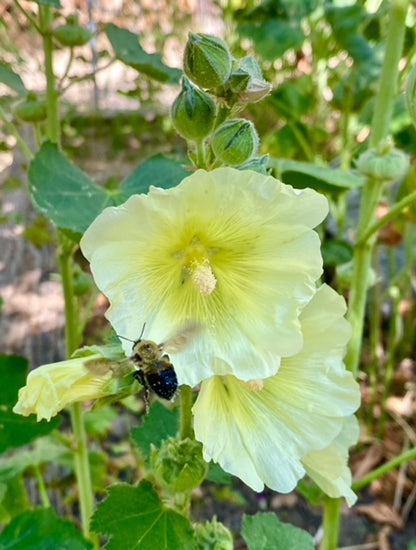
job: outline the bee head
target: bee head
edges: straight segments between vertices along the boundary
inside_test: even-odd
[[[158,345],[154,342],[150,340],[139,340],[133,344],[133,355],[144,361],[148,360],[152,360],[160,356],[160,350]]]

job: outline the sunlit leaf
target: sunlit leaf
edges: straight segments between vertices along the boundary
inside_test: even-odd
[[[16,92],[20,95],[26,95],[27,91],[22,80],[20,76],[12,70],[9,66],[4,63],[0,63],[0,82],[4,84]]]
[[[91,527],[95,532],[110,536],[106,549],[111,550],[156,550],[197,550],[193,538],[193,529],[188,519],[163,504],[150,482],[143,480],[135,488],[127,484],[118,484],[108,488],[108,497],[99,504],[91,520]]]
[[[174,83],[178,83],[182,72],[178,69],[170,67],[164,64],[160,53],[155,53],[149,54],[141,47],[138,35],[126,29],[121,28],[111,23],[106,26],[106,32],[118,59],[124,63],[134,68],[138,71],[161,82]]]
[[[29,187],[32,198],[37,208],[51,220],[56,226],[81,233],[85,231],[90,224],[106,205],[111,204],[111,198],[107,191],[93,182],[88,176],[73,164],[69,160],[58,148],[55,144],[46,141],[30,163],[29,174]]]

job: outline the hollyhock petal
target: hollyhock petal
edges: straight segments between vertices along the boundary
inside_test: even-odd
[[[214,365],[244,380],[272,375],[278,370],[280,357],[296,354],[302,348],[302,335],[298,319],[299,313],[315,293],[315,283],[322,271],[319,237],[312,229],[323,220],[327,213],[327,199],[310,189],[296,190],[272,177],[249,171],[241,171],[231,168],[221,168],[208,172],[199,170],[183,180],[177,187],[166,190],[151,187],[148,194],[131,196],[122,206],[106,208],[90,226],[81,241],[81,248],[89,261],[97,285],[111,302],[107,315],[119,335],[135,341],[145,323],[144,338],[161,343],[190,321],[199,323],[203,329],[190,347],[172,356],[179,382],[194,385],[215,373]],[[131,344],[123,342],[125,353],[131,354]]]

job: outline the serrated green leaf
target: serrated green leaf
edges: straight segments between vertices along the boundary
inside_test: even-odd
[[[108,497],[99,504],[91,520],[91,527],[95,532],[104,534],[111,537],[106,550],[156,550],[197,550],[193,538],[193,530],[189,520],[163,504],[150,482],[143,480],[135,488],[127,484],[118,484],[108,488]]]
[[[141,73],[161,82],[166,82],[171,84],[178,83],[183,72],[178,69],[167,66],[163,63],[161,55],[158,53],[149,54],[141,47],[138,35],[126,29],[121,28],[111,23],[106,26],[106,33],[113,47],[118,59],[127,65],[132,67]]]
[[[82,535],[71,522],[58,517],[51,509],[39,509],[26,512],[14,518],[9,525],[8,524],[0,535],[0,548],[7,550],[35,550],[39,549],[46,550],[88,550],[92,549],[92,544],[84,539]]]
[[[60,2],[60,0],[32,0],[38,4],[43,5],[45,5],[57,8],[62,8],[62,6]]]
[[[248,550],[314,550],[315,545],[312,536],[305,531],[301,529],[285,523],[281,523],[277,516],[271,512],[259,513],[252,516],[244,515],[242,525],[242,536],[246,541],[248,546]]]
[[[56,226],[80,233],[84,232],[97,215],[107,206],[112,204],[111,195],[103,188],[94,183],[87,175],[69,161],[56,145],[50,142],[45,142],[35,156],[29,167],[29,187],[32,198],[37,208],[49,218]]]
[[[262,59],[271,61],[282,56],[288,49],[297,49],[301,47],[304,39],[304,34],[299,23],[294,20],[285,20],[269,19],[264,21],[252,23],[242,23],[238,25],[237,30],[241,36],[252,39],[257,52]]]
[[[178,429],[178,409],[168,409],[159,402],[157,400],[152,406],[149,413],[144,419],[141,425],[132,429],[131,436],[134,442],[140,450],[145,459],[149,456],[151,443],[159,448],[161,442],[171,436],[176,436]]]
[[[158,154],[146,160],[132,171],[122,182],[120,188],[120,197],[123,201],[133,194],[140,193],[147,193],[149,189],[150,185],[167,189],[176,186],[181,182],[183,178],[192,174],[184,168],[180,162],[170,159],[162,154]]]
[[[60,421],[59,417],[52,419],[49,423],[45,421],[37,422],[34,416],[26,417],[16,414],[12,410],[18,399],[18,390],[25,385],[28,366],[28,362],[24,357],[9,355],[0,355],[0,378],[2,382],[0,388],[0,425],[2,429],[0,431],[0,453],[5,451],[6,449],[23,445],[38,437],[48,434],[59,425]]]
[[[324,192],[333,193],[339,193],[351,189],[362,187],[365,181],[364,177],[358,174],[324,166],[319,166],[311,163],[285,159],[270,158],[269,165],[273,170],[275,175],[285,183],[292,185],[293,187],[302,189],[308,187]]]
[[[9,66],[4,63],[0,63],[0,82],[4,84],[16,92],[20,95],[26,95],[27,91],[22,80],[20,76],[12,70]]]

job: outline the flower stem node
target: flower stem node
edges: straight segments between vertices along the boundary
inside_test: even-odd
[[[199,140],[204,138],[210,134],[213,128],[216,116],[216,104],[209,94],[193,86],[185,76],[182,81],[182,90],[175,100],[172,106],[172,115],[173,123],[178,133],[186,139],[193,140]]]
[[[222,162],[232,166],[239,165],[246,162],[257,153],[259,142],[259,138],[253,123],[247,119],[239,118],[229,120],[220,126],[216,131],[212,140],[212,148],[216,157]]]
[[[184,60],[184,70],[189,79],[202,88],[209,89],[215,88],[224,84],[228,79],[232,70],[232,58],[231,53],[227,45],[220,39],[214,36],[198,33],[190,33],[188,39],[185,49]]]
[[[198,550],[231,550],[234,548],[232,535],[228,528],[214,517],[211,521],[207,521],[194,525],[194,535],[197,547]]]
[[[360,155],[356,163],[358,170],[363,174],[376,180],[383,181],[394,181],[402,179],[409,169],[409,159],[407,154],[400,150],[393,147],[390,142],[384,142],[377,148],[373,148],[369,149]]]
[[[207,473],[208,469],[208,465],[202,456],[202,445],[198,442],[189,438],[181,440],[172,437],[162,442],[160,449],[152,447],[151,458],[151,462],[154,473],[159,483],[166,486],[174,492],[179,492],[190,491],[201,484]]]

